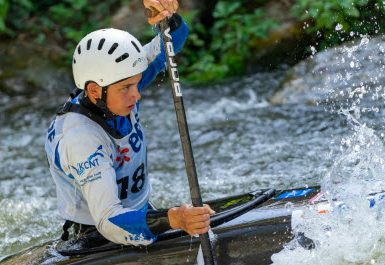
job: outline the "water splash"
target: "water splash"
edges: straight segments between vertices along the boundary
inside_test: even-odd
[[[372,204],[368,199],[368,193],[385,191],[385,170],[384,147],[380,138],[376,135],[374,130],[362,125],[355,128],[355,132],[350,136],[343,139],[341,147],[344,149],[341,156],[337,158],[331,169],[323,180],[322,189],[328,200],[328,204],[314,205],[302,211],[293,218],[293,233],[298,234],[303,234],[314,242],[315,248],[310,250],[303,248],[296,237],[280,253],[272,255],[273,265],[283,264],[288,265],[295,264],[334,265],[357,264],[384,264],[385,258],[383,251],[385,247],[385,232],[384,228],[385,222],[385,201],[378,195],[372,198]]]
[[[292,227],[295,237],[281,252],[273,255],[272,260],[274,265],[307,264],[323,265],[372,264],[385,264],[385,232],[384,228],[385,202],[382,195],[377,195],[368,200],[369,194],[385,192],[385,151],[381,131],[384,127],[373,117],[380,116],[384,95],[384,91],[380,80],[384,79],[383,68],[384,63],[381,56],[371,56],[367,48],[379,53],[383,53],[383,45],[377,41],[373,42],[364,36],[356,45],[337,48],[335,54],[323,55],[315,59],[319,61],[333,56],[338,65],[337,71],[325,68],[325,64],[319,64],[315,66],[313,71],[319,73],[323,81],[318,84],[318,89],[323,96],[317,103],[325,108],[328,112],[339,114],[347,123],[351,131],[340,139],[339,149],[332,154],[334,161],[321,182],[322,191],[328,202],[311,206],[293,214]],[[304,248],[301,244],[299,235],[303,235],[313,241],[315,247],[311,249]]]
[[[338,23],[335,28],[336,31],[341,31],[343,29],[343,25],[342,25]]]

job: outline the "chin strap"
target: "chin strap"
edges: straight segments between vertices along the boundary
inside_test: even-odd
[[[109,110],[107,106],[107,92],[108,86],[104,86],[103,88],[102,86],[102,95],[101,99],[96,99],[96,106],[102,111],[103,115],[103,117],[107,119],[111,119],[115,117],[116,115]]]

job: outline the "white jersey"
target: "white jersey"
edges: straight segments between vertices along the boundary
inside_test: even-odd
[[[118,243],[143,244],[150,243],[151,239],[144,236],[150,231],[139,231],[147,227],[135,229],[125,229],[122,224],[124,218],[142,218],[145,224],[145,215],[150,192],[150,181],[147,173],[146,142],[140,124],[136,108],[130,114],[130,121],[132,125],[131,132],[120,139],[114,138],[103,130],[101,126],[84,115],[77,113],[68,113],[57,117],[51,126],[49,132],[54,132],[54,137],[48,138],[46,145],[50,170],[55,182],[57,189],[58,205],[61,216],[68,220],[83,224],[94,225],[107,239]]]
[[[147,173],[147,154],[145,137],[140,125],[137,104],[128,117],[117,116],[113,121],[118,125],[113,128],[120,132],[121,138],[113,136],[109,133],[98,123],[83,114],[72,112],[57,116],[48,130],[45,146],[51,174],[56,185],[59,212],[64,219],[87,225],[95,225],[99,232],[110,241],[120,244],[145,245],[152,243],[157,237],[149,230],[146,220],[148,201],[151,190],[150,180]],[[158,35],[148,44],[144,46],[149,63],[147,70],[143,73],[142,78],[138,85],[140,91],[150,83],[165,66],[165,51],[160,48],[161,42]],[[175,51],[178,52],[182,47],[188,35],[187,25],[182,20],[180,25],[171,32]],[[80,102],[72,100],[75,105]]]

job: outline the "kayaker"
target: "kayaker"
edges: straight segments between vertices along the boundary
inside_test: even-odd
[[[166,210],[163,215],[158,213],[153,214],[149,200],[151,189],[150,181],[147,171],[147,155],[146,140],[140,123],[139,112],[139,102],[141,98],[141,91],[151,83],[159,72],[165,69],[165,54],[162,48],[159,33],[148,45],[142,46],[136,38],[125,31],[114,29],[102,29],[90,33],[81,40],[74,51],[72,66],[74,79],[77,89],[59,110],[48,131],[45,146],[51,174],[56,185],[59,213],[66,221],[63,227],[64,231],[62,240],[68,239],[69,227],[74,224],[77,235],[97,229],[103,237],[115,243],[127,245],[148,245],[156,240],[156,235],[170,229],[182,229],[192,235],[208,232],[210,221],[210,215],[214,213],[209,206],[195,207],[186,204]],[[176,12],[178,8],[178,0],[143,0],[144,8],[158,10],[158,14],[147,20],[153,26],[168,16],[175,52],[180,51],[188,35],[188,29],[184,21]]]

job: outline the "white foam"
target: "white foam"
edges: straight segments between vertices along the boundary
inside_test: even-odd
[[[315,248],[311,250],[303,249],[296,238],[286,246],[282,251],[272,256],[273,265],[310,264],[317,265],[368,264],[384,264],[385,256],[383,250],[385,246],[385,202],[380,200],[370,209],[367,196],[371,192],[384,190],[385,176],[384,146],[373,130],[362,125],[357,127],[353,135],[343,141],[344,150],[324,179],[322,186],[323,191],[329,199],[330,207],[324,214],[320,214],[320,210],[316,205],[294,215],[293,229],[294,233],[302,233],[315,242]]]
[[[240,100],[239,98],[231,97],[225,95],[217,101],[213,103],[209,103],[205,102],[196,106],[188,110],[187,115],[188,121],[192,123],[196,123],[200,124],[205,123],[209,121],[216,120],[225,120],[233,114],[237,112],[242,111],[259,108],[263,108],[269,105],[265,100],[260,99],[252,89],[246,90],[247,98],[246,100]]]

